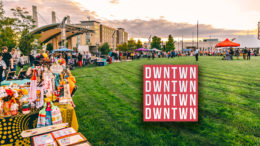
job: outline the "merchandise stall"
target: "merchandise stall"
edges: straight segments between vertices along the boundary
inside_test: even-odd
[[[64,123],[67,123],[67,127],[71,127],[76,131],[78,131],[78,125],[77,118],[75,110],[75,106],[72,99],[71,95],[75,92],[75,79],[70,70],[66,68],[66,66],[59,64],[57,60],[54,64],[43,64],[36,66],[31,67],[31,78],[27,79],[19,80],[10,80],[2,82],[0,89],[0,145],[30,145],[32,137],[24,137],[20,134],[24,131],[28,131],[29,129],[42,128],[44,129],[47,126],[53,126]]]

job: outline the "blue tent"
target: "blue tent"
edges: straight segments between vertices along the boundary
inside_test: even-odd
[[[183,49],[182,52],[185,52],[192,51],[192,49]]]
[[[66,48],[61,48],[59,49],[53,51],[55,52],[73,52],[73,50]]]

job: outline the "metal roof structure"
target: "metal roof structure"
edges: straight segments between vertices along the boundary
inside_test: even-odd
[[[29,33],[35,34],[39,34],[41,35],[39,39],[40,42],[43,43],[47,43],[54,38],[57,38],[60,43],[61,41],[61,23],[54,23],[56,24],[51,24],[40,27],[34,29]],[[75,36],[85,33],[94,33],[94,30],[92,30],[80,25],[66,24],[65,23],[66,29],[66,38],[67,40]]]

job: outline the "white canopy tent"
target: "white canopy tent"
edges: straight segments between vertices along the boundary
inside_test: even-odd
[[[237,48],[245,48],[245,47],[254,49],[256,48],[260,48],[260,39],[259,41],[256,35],[243,35],[245,36],[240,36],[236,37],[234,41],[235,41],[235,42],[240,44],[240,47]]]

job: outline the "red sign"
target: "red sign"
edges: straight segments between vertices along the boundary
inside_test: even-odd
[[[143,85],[143,120],[147,122],[158,121],[175,121],[173,122],[182,121],[191,121],[195,122],[198,121],[198,65],[144,65],[143,78],[144,78]]]

